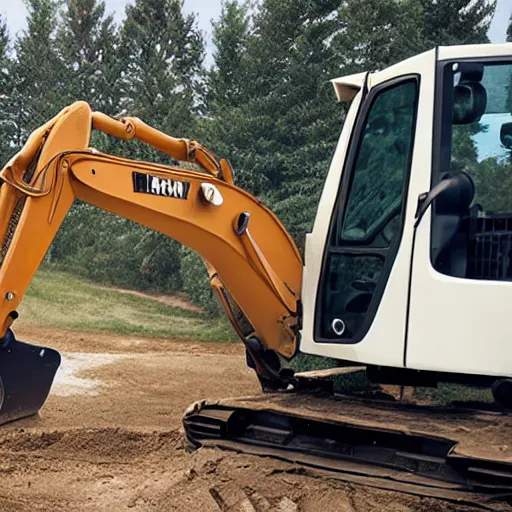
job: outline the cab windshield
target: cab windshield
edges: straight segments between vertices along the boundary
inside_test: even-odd
[[[455,72],[453,76],[453,88],[460,88],[460,94],[455,93],[453,110],[450,167],[452,171],[463,170],[471,176],[475,183],[475,193],[474,204],[478,204],[485,212],[512,212],[512,64],[488,64],[481,66],[481,80],[476,72],[467,74]],[[468,116],[464,121],[464,113]],[[471,119],[472,114],[477,119]]]
[[[445,64],[442,75],[441,130],[433,133],[440,138],[435,147],[438,152],[437,169],[437,182],[447,173],[465,173],[472,179],[464,179],[468,185],[465,190],[446,201],[434,203],[432,222],[431,259],[436,270],[453,277],[492,280],[512,280],[512,63],[461,62]]]

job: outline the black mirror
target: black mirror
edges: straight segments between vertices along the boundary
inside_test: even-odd
[[[512,122],[508,122],[510,123],[505,123],[501,126],[500,135],[500,139],[502,144],[508,149],[512,149]]]
[[[432,203],[437,200],[436,205],[439,213],[446,214],[458,214],[468,209],[474,198],[475,192],[474,182],[470,176],[464,172],[459,172],[448,174],[427,193],[420,195],[418,199],[418,206],[416,211],[414,228],[417,228],[422,218]]]
[[[464,82],[455,86],[453,90],[453,102],[452,123],[455,125],[464,125],[473,123],[479,121],[485,112],[487,104],[487,94],[485,89],[479,82]]]

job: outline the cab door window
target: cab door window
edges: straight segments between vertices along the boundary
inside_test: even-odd
[[[364,122],[356,129],[355,148],[349,156],[346,165],[350,172],[345,171],[331,228],[329,245],[326,250],[317,320],[316,341],[358,342],[364,335],[373,318],[395,257],[402,230],[404,205],[413,145],[418,93],[417,79],[413,78],[379,88],[371,92],[363,116]]]

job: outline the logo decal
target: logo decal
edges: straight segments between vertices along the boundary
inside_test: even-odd
[[[133,180],[134,190],[136,192],[160,196],[186,200],[187,198],[191,183],[168,179],[141,173],[133,172],[132,176]]]

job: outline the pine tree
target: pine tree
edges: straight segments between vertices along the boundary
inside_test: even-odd
[[[167,133],[178,137],[195,138],[201,99],[199,92],[202,78],[202,63],[204,56],[204,41],[196,25],[195,16],[183,14],[183,0],[135,0],[134,4],[126,7],[126,18],[121,31],[122,43],[125,52],[126,66],[126,100],[122,107],[127,115],[139,117],[145,122]],[[165,282],[168,290],[181,287],[180,265],[181,251],[179,244],[163,235],[141,228],[138,233],[137,252],[136,256],[141,258],[140,272],[145,281],[161,286]],[[144,145],[131,143],[122,144],[123,153],[133,158],[169,163],[169,159],[162,154]]]
[[[195,17],[182,12],[183,0],[136,0],[134,4],[126,7],[126,18],[122,32],[125,47],[129,48],[127,59],[127,93],[129,98],[125,106],[126,110],[165,132],[178,136],[192,136],[192,129],[198,109],[198,89],[204,55],[204,40],[195,25]]]
[[[343,113],[336,105],[330,79],[338,74],[339,68],[328,40],[338,28],[331,17],[340,1],[311,2],[307,0],[264,0],[253,18],[248,18],[247,7],[234,1],[225,3],[221,19],[214,26],[217,47],[214,71],[210,81],[211,95],[217,101],[212,103],[210,132],[216,136],[209,135],[208,142],[220,154],[229,158],[234,166],[237,184],[253,193],[274,209],[290,231],[298,236],[311,226],[329,161],[341,126]]]
[[[489,42],[487,33],[496,8],[496,0],[418,0],[423,10],[423,26],[422,35],[426,46],[484,43]]]
[[[222,4],[222,10],[219,20],[213,23],[214,61],[213,67],[207,74],[206,115],[202,119],[200,129],[201,141],[220,156],[228,157],[235,170],[237,184],[252,191],[259,189],[256,184],[260,177],[247,175],[244,166],[246,162],[248,143],[246,128],[246,104],[251,95],[249,88],[250,61],[247,55],[247,47],[249,39],[250,21],[248,7],[236,0],[225,0]]]
[[[340,27],[333,40],[333,44],[339,57],[344,75],[364,71],[376,71],[410,56],[417,52],[422,45],[422,19],[423,13],[420,3],[416,0],[370,0],[363,2],[356,0],[344,0],[338,9],[337,18]]]
[[[81,97],[108,114],[136,116],[154,126],[177,136],[192,136],[191,128],[195,121],[196,98],[203,48],[201,36],[193,26],[195,18],[182,15],[182,2],[177,0],[138,0],[127,8],[125,21],[118,35],[114,29],[111,16],[105,17],[104,3],[97,0],[67,0],[64,21],[58,33],[57,43],[62,61],[70,78],[69,91],[73,100]],[[52,257],[71,265],[76,265],[91,278],[108,279],[117,285],[146,287],[168,291],[179,289],[181,285],[179,244],[159,234],[109,213],[96,210],[87,205],[77,204],[59,234],[53,248]],[[144,145],[131,142],[121,143],[111,138],[96,135],[94,145],[100,150],[138,159],[167,162],[168,158]],[[123,265],[115,265],[114,261],[122,261]]]
[[[259,84],[255,75],[251,82],[265,92],[261,100],[254,103],[254,111],[258,124],[262,119],[266,132],[262,142],[260,157],[255,160],[251,172],[267,175],[268,187],[262,196],[275,211],[302,249],[304,233],[311,229],[323,185],[344,118],[344,107],[336,103],[333,89],[330,80],[341,72],[339,60],[330,41],[339,28],[333,16],[339,1],[328,0],[320,2],[302,2],[296,13],[296,2],[284,2],[266,1],[255,21],[257,38],[252,51],[255,62],[262,62],[257,72],[262,79]],[[267,68],[268,60],[272,64]]]
[[[123,92],[121,76],[124,66],[119,37],[113,22],[113,14],[105,16],[105,2],[96,0],[66,0],[65,8],[56,43],[68,77],[68,102],[83,100],[89,102],[93,108],[113,116],[118,115]]]
[[[216,108],[239,106],[244,101],[247,64],[245,60],[246,47],[249,36],[249,24],[248,5],[239,3],[235,0],[224,0],[219,21],[213,24],[213,41],[215,48],[213,54],[215,65],[209,74],[209,80],[208,89],[210,101],[214,102]]]
[[[15,117],[13,113],[11,102],[12,90],[12,82],[11,78],[12,72],[12,61],[10,57],[9,46],[9,36],[6,22],[0,15],[0,131],[1,135],[0,142],[0,168],[6,163],[15,152],[15,148],[11,146],[15,132]]]
[[[342,61],[345,74],[367,70],[373,71],[384,68],[409,57],[442,45],[467,44],[488,42],[487,33],[496,5],[496,0],[369,0],[362,2],[355,0],[344,0],[338,11],[338,20],[340,28],[333,42]]]
[[[66,104],[69,77],[66,73],[59,58],[55,43],[55,36],[58,18],[59,4],[57,0],[26,0],[28,13],[27,22],[27,28],[15,42],[15,49],[17,57],[16,64],[13,71],[13,81],[16,85],[12,93],[12,100],[17,112],[17,143],[22,145],[30,132],[47,121],[61,110]]]
[[[507,28],[506,37],[506,41],[508,42],[512,42],[512,15],[511,13],[509,20],[509,24]]]

